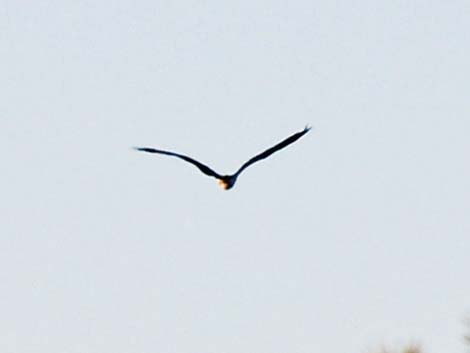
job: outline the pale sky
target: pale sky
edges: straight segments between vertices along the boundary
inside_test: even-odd
[[[60,1],[4,0],[0,2],[0,153],[3,166],[1,174],[0,273],[0,352],[5,353],[235,353],[246,352],[281,353],[366,353],[384,344],[394,346],[419,341],[427,353],[463,353],[464,318],[470,314],[470,38],[470,2],[466,1],[198,1]],[[190,165],[174,158],[134,152],[132,146],[150,146],[189,154],[224,174],[233,172],[247,159],[309,124],[313,130],[289,148],[246,170],[233,190],[225,191]]]

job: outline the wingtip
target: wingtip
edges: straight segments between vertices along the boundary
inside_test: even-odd
[[[308,132],[309,131],[312,129],[312,126],[308,124],[307,124],[304,129],[304,131]]]
[[[132,149],[136,151],[143,152],[152,152],[148,149],[150,148],[143,147],[139,147],[133,146]]]

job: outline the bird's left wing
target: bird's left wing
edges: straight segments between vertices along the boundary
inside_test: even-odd
[[[296,133],[282,141],[274,146],[259,154],[255,156],[243,164],[235,174],[237,175],[241,173],[245,169],[252,164],[268,157],[272,154],[282,149],[296,141],[308,132],[311,128],[307,126],[301,131]]]
[[[151,153],[163,154],[165,155],[174,156],[184,160],[196,166],[200,171],[209,176],[216,177],[214,178],[220,179],[221,177],[219,174],[207,166],[199,162],[194,159],[184,155],[178,153],[151,148],[145,147],[134,147],[135,150]]]

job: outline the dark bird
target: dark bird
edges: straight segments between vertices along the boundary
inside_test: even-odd
[[[196,166],[202,173],[215,178],[219,180],[219,184],[226,190],[231,189],[234,185],[238,177],[246,168],[255,163],[266,158],[296,141],[308,132],[311,128],[307,126],[301,131],[296,133],[275,145],[250,159],[241,166],[238,171],[231,175],[221,175],[202,163],[195,160],[187,156],[178,153],[145,147],[135,147],[136,150],[151,153],[155,153],[177,157]]]

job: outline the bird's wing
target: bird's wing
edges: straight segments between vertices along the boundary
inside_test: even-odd
[[[311,128],[307,126],[301,131],[296,133],[282,141],[274,146],[259,154],[255,156],[243,164],[235,174],[237,175],[241,173],[245,169],[252,164],[268,157],[272,154],[282,149],[296,141],[309,131]]]
[[[187,156],[180,154],[168,151],[160,150],[152,148],[144,147],[135,147],[136,150],[151,153],[163,154],[165,155],[174,156],[182,159],[196,166],[200,171],[209,176],[219,179],[222,177],[220,175],[207,166]]]

